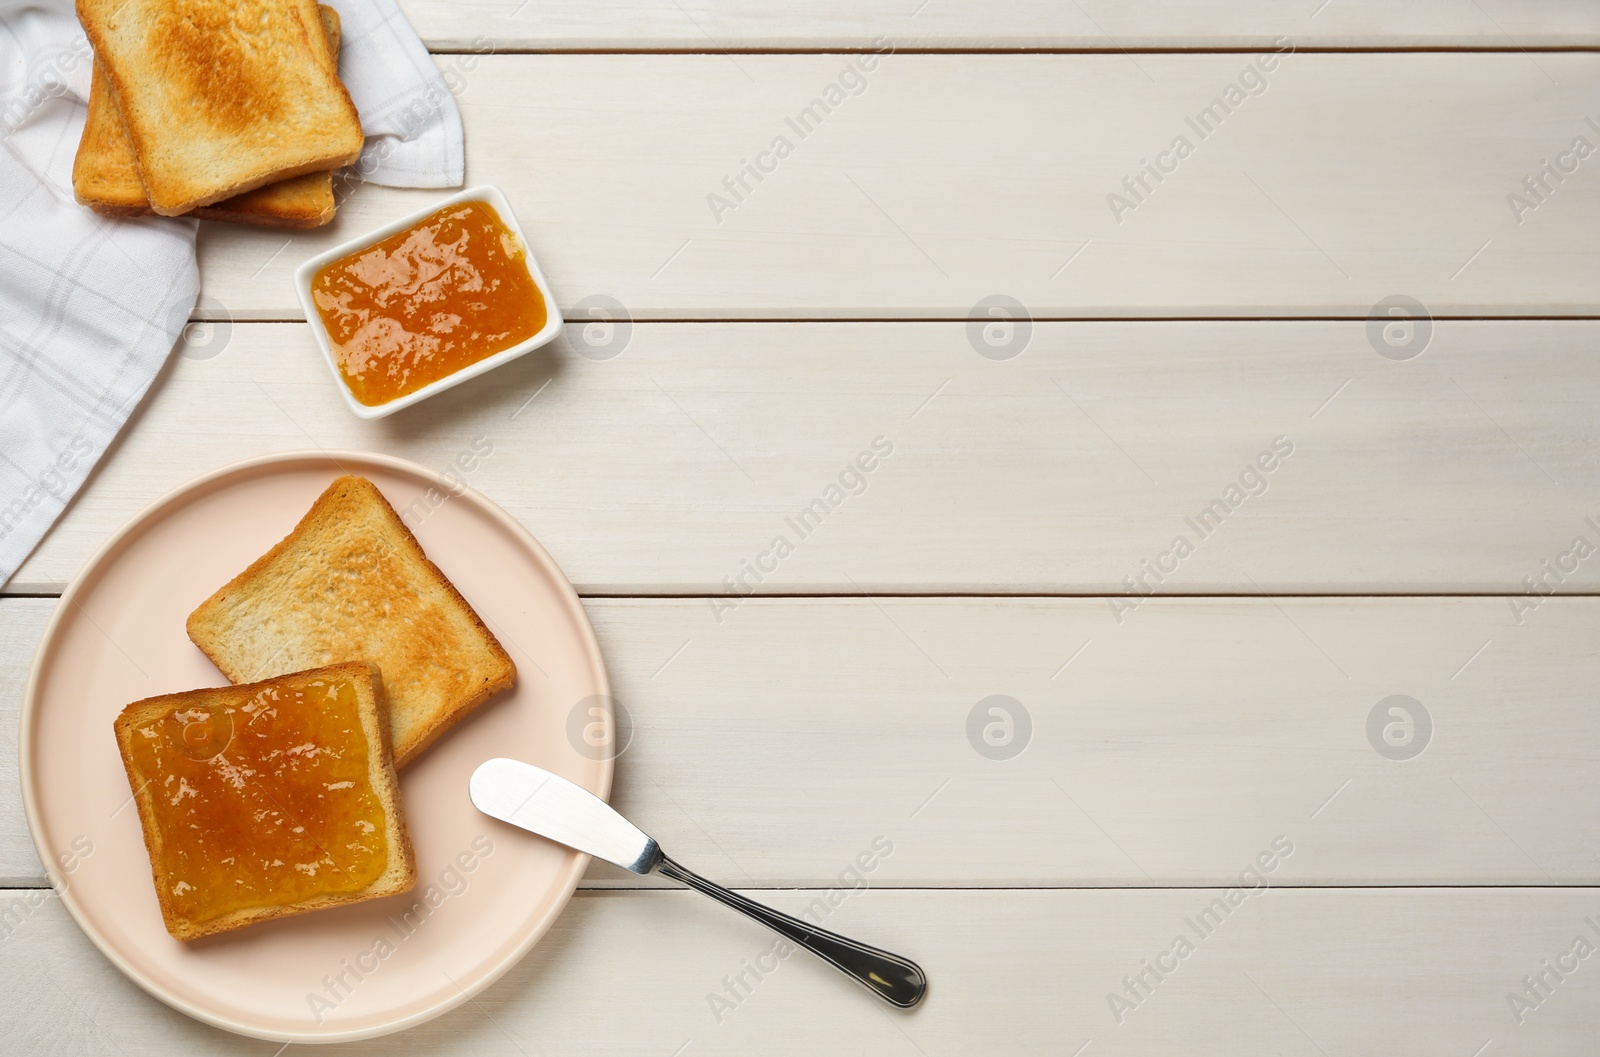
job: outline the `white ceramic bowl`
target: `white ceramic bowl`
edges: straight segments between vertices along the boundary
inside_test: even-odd
[[[295,288],[323,356],[348,406],[359,417],[369,419],[384,417],[517,358],[553,340],[563,327],[563,319],[548,283],[536,261],[510,204],[498,187],[485,185],[469,188],[307,260],[295,271]],[[480,201],[492,206],[504,223],[514,232],[524,247],[526,264],[547,309],[547,322],[536,334],[502,351],[460,369],[417,390],[379,405],[366,405],[357,400],[340,373],[329,336],[313,300],[311,286],[313,278],[323,266],[409,228],[443,208],[465,201]]]

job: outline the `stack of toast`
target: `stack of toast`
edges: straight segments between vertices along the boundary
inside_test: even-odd
[[[494,693],[515,684],[515,664],[470,605],[432,562],[376,486],[358,476],[336,479],[287,537],[198,606],[186,621],[189,637],[235,685],[148,698],[125,707],[115,724],[116,739],[140,815],[163,919],[174,938],[193,939],[260,921],[407,891],[417,874],[395,773]]]
[[[87,118],[72,172],[76,199],[95,211],[112,216],[185,215],[271,227],[310,228],[330,222],[336,209],[332,170],[356,162],[364,143],[358,115],[337,71],[340,28],[336,11],[308,0],[77,0],[77,13],[96,56]]]

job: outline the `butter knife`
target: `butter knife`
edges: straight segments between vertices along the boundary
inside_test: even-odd
[[[501,757],[481,764],[470,778],[469,795],[474,805],[486,814],[644,876],[654,871],[684,884],[748,916],[833,965],[891,1004],[904,1008],[916,1005],[927,991],[926,977],[918,965],[907,959],[820,928],[746,898],[692,872],[665,855],[655,841],[592,793],[565,779],[537,767]]]

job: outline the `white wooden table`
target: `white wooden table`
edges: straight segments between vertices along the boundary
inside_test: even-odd
[[[6,1053],[271,1054],[277,1048],[190,1022],[121,978],[46,893],[18,802],[14,716],[31,653],[60,591],[109,532],[166,489],[237,458],[306,447],[379,449],[441,468],[480,437],[494,446],[470,481],[528,524],[579,586],[638,734],[619,764],[615,803],[715,878],[794,910],[827,893],[875,839],[893,847],[828,924],[920,959],[933,984],[921,1009],[890,1015],[831,972],[796,959],[720,1015],[708,998],[770,941],[701,898],[595,868],[555,929],[517,969],[477,1000],[414,1032],[347,1048],[369,1054],[978,1054],[1589,1055],[1600,1046],[1600,958],[1573,956],[1576,937],[1600,940],[1600,529],[1600,157],[1571,153],[1577,138],[1600,150],[1600,8],[1587,0],[1076,1],[682,0],[406,0],[407,11],[459,88],[472,182],[496,182],[513,200],[571,320],[561,343],[390,420],[364,424],[345,412],[294,305],[288,275],[304,257],[421,204],[429,195],[363,187],[327,231],[292,236],[215,226],[203,231],[200,320],[85,491],[0,598],[0,868]],[[893,449],[780,561],[769,544],[876,439]],[[1376,304],[1414,298],[1432,321],[1367,323]],[[728,206],[713,199],[746,162],[775,165]],[[968,318],[992,294],[1024,307],[1020,324]],[[843,93],[798,136],[789,123],[833,84]],[[623,305],[631,324],[587,314]]]

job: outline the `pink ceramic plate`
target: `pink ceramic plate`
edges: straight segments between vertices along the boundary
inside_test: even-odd
[[[511,517],[474,491],[446,497],[450,485],[438,473],[401,460],[366,453],[285,453],[237,464],[195,481],[155,503],[107,542],[65,594],[39,646],[23,705],[20,748],[23,797],[38,853],[65,886],[61,899],[90,939],[129,977],[163,1001],[203,1021],[245,1035],[292,1042],[335,1042],[376,1036],[421,1023],[462,1003],[494,981],[527,952],[559,914],[586,867],[588,857],[501,825],[474,810],[466,791],[475,766],[497,755],[519,758],[567,777],[603,797],[610,791],[611,762],[568,734],[570,717],[610,690],[593,631],[569,583],[540,545]],[[518,685],[482,706],[403,772],[401,785],[417,858],[419,885],[406,895],[266,923],[188,944],[169,938],[159,912],[139,823],[112,733],[112,720],[126,703],[155,694],[227,683],[185,635],[184,619],[195,606],[289,532],[323,488],[344,471],[370,478],[404,517],[428,554],[478,611],[518,665]]]

